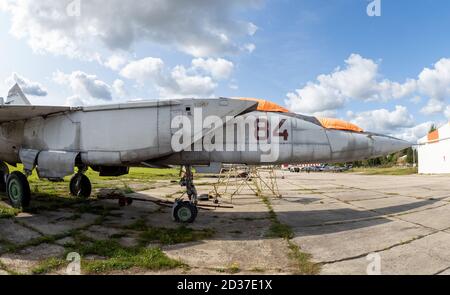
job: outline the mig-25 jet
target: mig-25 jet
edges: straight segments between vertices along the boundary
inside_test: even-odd
[[[197,193],[193,181],[192,167],[202,167],[225,164],[266,165],[346,162],[372,158],[390,154],[411,146],[408,142],[395,138],[365,131],[353,124],[335,119],[326,119],[296,114],[268,101],[256,99],[233,98],[201,99],[181,99],[131,102],[120,104],[80,107],[46,106],[32,106],[17,84],[9,91],[7,99],[0,99],[0,188],[6,192],[13,207],[27,207],[30,203],[31,193],[27,178],[36,169],[40,179],[61,180],[68,175],[73,175],[69,185],[71,195],[88,198],[91,193],[91,184],[85,173],[90,167],[102,176],[119,176],[128,174],[130,167],[167,167],[171,165],[183,166],[186,171],[182,183],[186,187],[188,199],[176,201],[173,208],[173,218],[178,222],[193,222],[197,215]],[[14,166],[23,163],[24,171],[10,173],[7,164]]]

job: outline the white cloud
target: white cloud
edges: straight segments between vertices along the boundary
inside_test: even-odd
[[[113,54],[115,55],[110,56],[106,62],[103,64],[107,67],[115,71],[119,71],[128,61],[128,58],[123,55]]]
[[[113,83],[112,87],[114,91],[117,95],[118,97],[123,98],[127,97],[128,94],[125,88],[125,82],[119,79],[116,79]]]
[[[249,44],[245,44],[243,48],[249,53],[251,53],[256,49],[256,45],[252,43],[247,43]]]
[[[192,63],[192,67],[187,69],[181,65],[176,66],[172,69],[166,68],[164,62],[158,58],[147,57],[143,59],[130,62],[120,72],[121,76],[128,79],[137,81],[141,86],[151,84],[157,88],[160,98],[204,97],[209,97],[213,95],[215,90],[218,86],[217,79],[222,79],[231,74],[232,68],[232,63],[221,59],[210,59],[206,60],[202,59],[195,59]],[[210,76],[205,74],[212,74]]]
[[[344,69],[337,68],[333,73],[320,75],[315,82],[309,82],[302,88],[287,94],[288,99],[284,102],[293,112],[301,112],[307,114],[313,114],[318,112],[333,111],[343,107],[347,102],[353,99],[366,101],[373,100],[384,100],[403,97],[412,93],[416,88],[416,84],[414,80],[408,80],[403,84],[386,80],[378,81],[378,64],[372,60],[364,58],[357,54],[351,54],[349,58],[345,61],[346,65]]]
[[[6,79],[5,83],[6,83],[8,87],[11,87],[16,83],[21,87],[24,94],[43,97],[48,95],[48,91],[43,87],[43,85],[37,82],[32,81],[16,73],[12,73],[11,76]]]
[[[169,77],[164,80],[164,82],[158,85],[158,89],[162,98],[196,97],[209,97],[213,95],[214,91],[218,85],[211,77],[205,76],[193,75],[189,75],[186,69],[182,66],[176,66],[171,72]]]
[[[228,79],[233,71],[234,67],[233,63],[227,60],[220,58],[216,59],[210,58],[206,59],[200,58],[192,60],[192,65],[193,69],[199,69],[209,74],[211,74],[214,79],[219,80]]]
[[[450,59],[446,58],[442,58],[435,64],[433,68],[425,68],[419,75],[417,82],[420,93],[426,95],[429,99],[425,107],[420,111],[423,113],[429,115],[437,113],[441,113],[445,107],[445,102],[450,96]]]
[[[81,96],[88,95],[89,97],[104,101],[111,101],[112,97],[111,86],[104,82],[100,80],[94,75],[90,75],[80,71],[75,71],[70,74],[66,74],[59,71],[53,74],[53,80],[57,83],[63,85],[68,85],[73,91],[76,95]]]
[[[349,112],[347,115],[350,117],[351,121],[365,130],[369,131],[382,133],[393,134],[401,129],[410,127],[414,126],[414,118],[409,112],[407,108],[403,106],[396,106],[394,111],[390,111],[386,109],[380,109],[358,113],[356,114]]]
[[[418,83],[420,91],[425,94],[432,99],[440,100],[444,100],[450,96],[450,59],[444,57],[435,64],[433,69],[425,68],[419,75]]]
[[[66,100],[66,101],[65,105],[74,107],[87,105],[88,103],[82,99],[81,98],[80,96],[76,95],[69,97]]]
[[[443,111],[445,107],[445,103],[443,101],[436,99],[432,99],[434,98],[430,99],[429,99],[427,103],[420,111],[422,113],[426,115],[431,115],[437,113],[439,113]]]
[[[158,58],[149,57],[139,60],[133,61],[128,64],[120,71],[120,75],[128,79],[135,80],[142,84],[146,81],[153,80],[157,80],[161,78],[162,72],[164,68],[164,62]]]
[[[11,31],[16,37],[27,39],[28,43],[35,51],[96,60],[100,59],[99,47],[113,51],[118,49],[129,50],[137,43],[145,41],[177,48],[181,51],[197,57],[204,56],[214,56],[239,52],[241,48],[240,42],[256,33],[258,27],[250,22],[237,19],[240,11],[259,6],[261,1],[257,0],[223,0],[211,1],[197,0],[189,1],[167,0],[130,0],[125,2],[121,0],[109,0],[106,6],[103,0],[81,1],[81,15],[77,17],[69,16],[66,11],[67,7],[74,0],[3,0],[0,9],[8,11],[12,16],[12,27]]]

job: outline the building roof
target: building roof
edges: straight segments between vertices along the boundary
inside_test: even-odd
[[[418,144],[435,143],[445,139],[450,139],[450,123],[446,124],[431,132],[430,132],[424,137],[418,140]]]

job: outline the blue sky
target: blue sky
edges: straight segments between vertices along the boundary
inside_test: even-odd
[[[443,0],[381,0],[381,17],[369,17],[366,12],[369,0],[276,0],[212,1],[197,0],[185,5],[175,1],[167,1],[167,7],[161,8],[157,1],[127,1],[131,7],[121,7],[121,1],[111,0],[108,8],[104,8],[99,0],[81,0],[80,16],[67,16],[65,9],[72,0],[0,0],[0,95],[6,96],[10,84],[18,80],[25,88],[34,104],[94,104],[143,99],[197,96],[240,96],[265,98],[287,106],[299,113],[340,117],[354,122],[369,130],[387,133],[411,140],[424,135],[431,123],[442,124],[448,120],[450,88],[450,42],[448,37],[450,2]],[[108,67],[106,63],[111,56],[120,57],[115,67]]]

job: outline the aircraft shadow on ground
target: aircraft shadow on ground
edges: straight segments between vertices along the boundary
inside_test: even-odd
[[[370,227],[393,222],[393,220],[385,216],[390,215],[395,215],[425,210],[423,207],[437,203],[446,198],[435,198],[399,205],[390,206],[366,210],[362,209],[340,208],[336,209],[289,211],[275,211],[280,222],[288,225],[293,229],[295,236],[316,235],[328,234]],[[250,221],[261,219],[268,219],[268,211],[256,212],[237,212],[227,211],[227,212],[212,210],[208,211],[204,210],[200,210],[197,222],[207,226],[207,222],[213,217],[219,220],[224,219],[232,221]],[[312,198],[308,198],[308,200],[296,202],[302,204],[307,204],[313,202]],[[156,201],[160,199],[150,197],[147,195],[141,195],[147,199]],[[246,238],[244,234],[242,238]],[[212,205],[212,202],[207,203]]]

